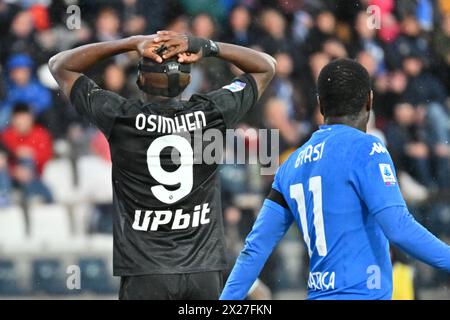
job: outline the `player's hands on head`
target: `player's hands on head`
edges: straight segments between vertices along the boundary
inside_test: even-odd
[[[195,63],[200,60],[202,56],[201,55],[200,53],[195,54],[186,52],[184,53],[180,53],[176,56],[178,56],[178,62],[181,63],[187,63],[187,64],[191,63]]]
[[[175,56],[179,57],[177,58],[178,62],[183,63],[194,63],[201,59],[202,55],[202,49],[197,53],[189,52],[189,39],[187,35],[178,33],[171,31],[158,31],[156,36],[153,40],[154,43],[160,44],[164,45],[165,49],[162,54],[163,59],[169,59]]]
[[[189,38],[186,34],[182,34],[172,31],[158,31],[156,35],[142,36],[135,36],[136,46],[136,50],[141,56],[149,58],[159,63],[170,58],[177,57],[178,62],[183,63],[194,63],[198,61],[202,58],[202,50],[195,52],[190,52],[190,47]]]
[[[156,35],[149,35],[147,36],[135,36],[136,46],[136,50],[140,55],[140,56],[148,58],[153,60],[159,63],[161,63],[163,60],[159,54],[157,52],[159,48],[160,50],[161,44],[159,43],[154,42]]]

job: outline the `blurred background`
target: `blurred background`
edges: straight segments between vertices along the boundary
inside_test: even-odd
[[[47,60],[57,52],[87,43],[117,39],[136,34],[151,34],[160,29],[167,29],[263,50],[275,57],[278,63],[275,77],[255,109],[238,127],[244,128],[278,128],[280,132],[280,163],[323,122],[316,104],[316,79],[322,67],[334,58],[349,57],[357,60],[367,68],[372,78],[375,95],[374,111],[369,131],[384,141],[394,159],[402,191],[414,216],[441,239],[450,242],[450,150],[449,146],[450,78],[450,0],[171,0],[78,0],[0,0],[0,298],[117,298],[118,279],[111,276],[112,252],[112,189],[110,176],[111,166],[107,141],[99,131],[82,120],[60,92],[47,67]],[[239,252],[272,181],[271,176],[261,176],[258,165],[223,165],[221,171],[223,183],[223,204],[230,268]],[[261,275],[263,297],[283,299],[301,299],[305,297],[308,269],[308,261],[299,232],[293,227],[274,252]],[[394,276],[394,299],[450,299],[450,276],[415,261],[393,248]],[[88,75],[103,87],[129,98],[140,96],[135,84],[137,55],[130,52],[98,64]],[[195,92],[205,92],[221,87],[233,78],[237,71],[222,61],[208,58],[197,64],[192,71],[192,82],[183,95],[186,100]],[[249,154],[255,153],[251,136],[240,136],[247,144]],[[71,277],[77,270],[81,271],[80,290]],[[376,5],[375,16],[365,10],[370,5]]]

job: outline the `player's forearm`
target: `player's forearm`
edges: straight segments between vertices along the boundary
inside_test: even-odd
[[[91,68],[94,64],[103,59],[122,53],[130,51],[137,50],[139,43],[147,36],[135,36],[113,41],[109,41],[89,44],[61,52],[54,56],[49,61],[49,68],[64,94],[68,97],[75,82],[80,76],[84,72]]]
[[[63,71],[82,73],[90,68],[99,61],[112,56],[122,53],[135,50],[138,42],[138,37],[130,37],[123,39],[89,44],[61,52],[52,57],[49,61],[49,66],[52,73],[56,73]]]
[[[243,250],[239,256],[233,269],[228,279],[223,292],[220,298],[222,300],[241,300],[245,298],[249,290],[257,278],[273,249],[286,232],[292,222],[291,218],[288,212],[277,204],[269,200],[266,200],[257,219],[251,232],[246,239],[246,244]]]
[[[259,252],[252,252],[246,247],[241,253],[236,261],[236,263],[228,279],[224,289],[220,297],[220,300],[241,300],[245,299],[251,287],[256,280],[264,265],[268,257],[263,257]]]
[[[441,241],[415,220],[405,207],[390,207],[376,214],[376,218],[388,239],[410,255],[434,267],[450,272],[450,246]]]

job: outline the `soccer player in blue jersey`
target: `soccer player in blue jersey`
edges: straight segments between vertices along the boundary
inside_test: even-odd
[[[389,252],[389,240],[412,256],[430,265],[450,272],[450,247],[438,239],[416,221],[410,214],[400,191],[390,155],[380,140],[366,133],[373,96],[367,71],[359,63],[346,59],[340,59],[332,62],[323,69],[318,80],[319,105],[326,124],[320,127],[305,144],[293,153],[277,172],[269,195],[264,203],[260,213],[221,295],[222,300],[243,299],[259,274],[267,258],[294,221],[301,230],[310,258],[310,270],[308,282],[308,299],[392,299],[392,269]]]

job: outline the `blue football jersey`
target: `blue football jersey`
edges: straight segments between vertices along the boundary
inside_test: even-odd
[[[392,292],[392,270],[388,241],[375,219],[378,212],[392,206],[406,206],[400,191],[391,157],[382,142],[373,136],[346,125],[326,125],[320,127],[304,145],[293,153],[279,169],[275,177],[273,188],[282,194],[303,236],[310,258],[310,272],[308,282],[308,299],[390,299]]]

